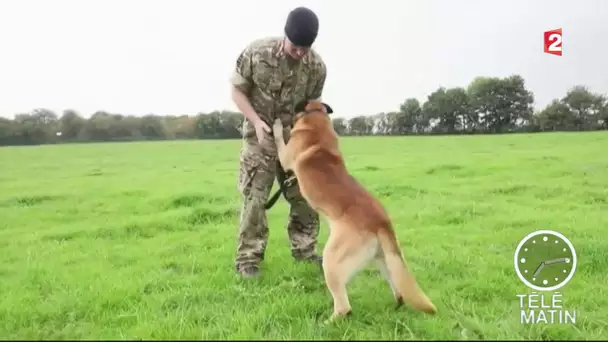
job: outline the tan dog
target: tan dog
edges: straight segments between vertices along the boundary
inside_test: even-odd
[[[381,204],[348,173],[338,147],[338,139],[329,116],[334,111],[327,104],[313,101],[304,101],[296,107],[296,115],[288,144],[284,142],[282,122],[278,119],[273,126],[273,132],[281,165],[286,170],[294,170],[302,195],[314,209],[325,215],[329,222],[330,234],[323,252],[323,265],[325,280],[333,298],[334,308],[331,319],[350,314],[351,310],[346,287],[351,278],[371,261],[375,260],[380,271],[389,284],[399,307],[404,301],[416,309],[428,313],[436,313],[436,308],[418,286],[416,280],[409,272],[388,216]]]

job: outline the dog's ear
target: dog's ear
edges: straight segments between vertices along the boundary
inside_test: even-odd
[[[308,100],[303,100],[296,104],[296,105],[294,108],[294,110],[296,114],[301,112],[305,111],[305,109],[308,104]]]
[[[333,109],[327,104],[322,102],[321,103],[325,108],[328,115],[333,113]]]

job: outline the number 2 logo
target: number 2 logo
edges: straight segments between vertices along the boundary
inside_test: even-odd
[[[561,28],[557,29],[551,30],[544,32],[544,37],[543,42],[544,48],[544,52],[548,54],[554,54],[552,55],[562,56],[562,29]]]

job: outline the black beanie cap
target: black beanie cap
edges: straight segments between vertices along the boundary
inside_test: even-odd
[[[285,33],[287,37],[294,45],[302,47],[310,47],[314,42],[318,34],[319,24],[318,18],[313,11],[305,7],[297,7],[289,13],[285,27]]]

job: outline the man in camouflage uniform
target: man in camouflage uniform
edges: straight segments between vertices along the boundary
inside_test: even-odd
[[[243,146],[241,150],[238,186],[242,196],[242,204],[235,269],[245,278],[259,274],[259,263],[263,260],[268,238],[267,218],[264,206],[267,201],[276,175],[278,182],[283,182],[287,176],[278,163],[277,149],[271,136],[273,120],[280,118],[285,128],[284,136],[288,139],[295,105],[304,99],[320,99],[326,78],[326,67],[320,56],[310,48],[316,38],[319,24],[317,17],[310,9],[299,7],[290,12],[285,27],[285,36],[259,39],[252,42],[238,56],[235,69],[231,78],[233,100],[245,117],[243,125]],[[319,227],[319,216],[301,196],[296,183],[286,189],[285,196],[290,206],[289,219],[287,227],[293,257],[297,260],[321,263],[321,258],[315,252]]]

